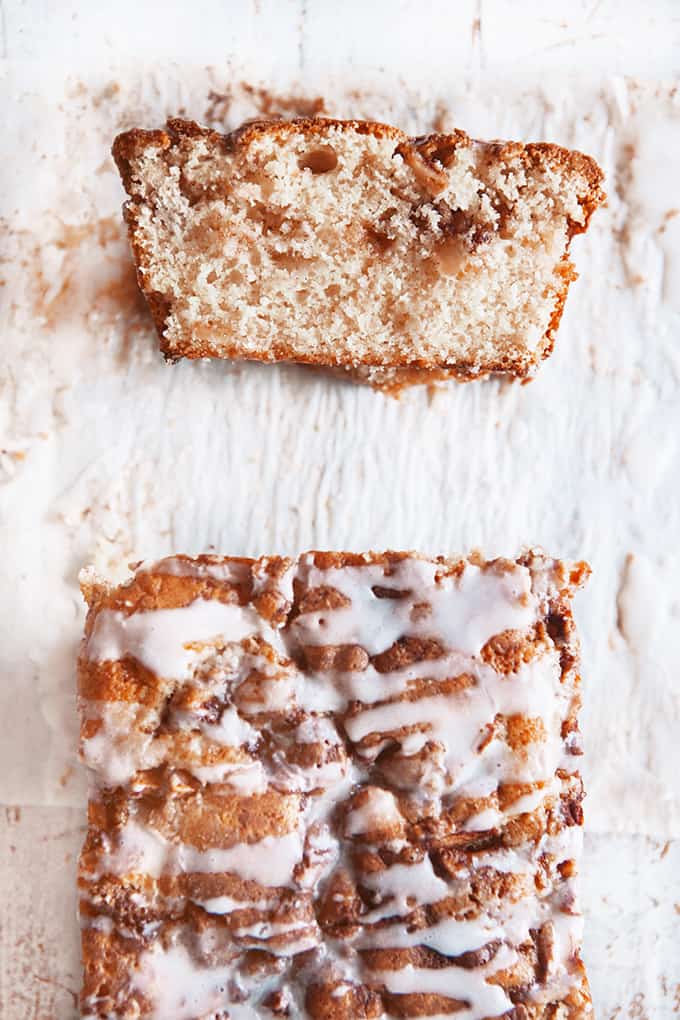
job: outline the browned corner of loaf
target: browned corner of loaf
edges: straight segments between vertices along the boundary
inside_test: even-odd
[[[543,142],[539,143],[529,143],[526,147],[526,151],[531,161],[539,163],[549,163],[566,171],[582,175],[588,183],[588,192],[579,200],[584,213],[584,223],[570,222],[570,236],[586,232],[593,212],[606,202],[607,196],[602,186],[605,178],[604,172],[594,158],[578,150],[571,150],[555,144]]]
[[[165,333],[166,323],[171,311],[171,304],[168,298],[157,292],[146,292],[138,272],[138,284],[147,301],[159,339],[160,349],[167,361],[176,362],[182,358],[171,351]]]
[[[146,130],[135,128],[119,134],[114,140],[111,152],[122,179],[126,191],[131,195],[131,187],[132,165],[146,149],[152,146],[166,149],[170,144],[170,138],[164,130]]]
[[[81,574],[80,581],[80,588],[82,596],[88,607],[89,611],[95,610],[100,602],[108,595],[111,589],[107,582],[96,576],[92,570],[89,569]]]

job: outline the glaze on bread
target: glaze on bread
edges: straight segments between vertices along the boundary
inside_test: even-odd
[[[92,778],[88,831],[79,867],[84,979],[81,1008],[88,1020],[202,1020],[282,1017],[339,1020],[389,1017],[534,1018],[574,1020],[592,1016],[580,947],[582,925],[575,884],[582,837],[578,649],[569,601],[588,570],[531,553],[518,560],[432,560],[412,554],[306,553],[296,559],[172,558],[138,568],[129,582],[113,589],[90,577],[82,585],[90,607],[79,663],[82,756]]]

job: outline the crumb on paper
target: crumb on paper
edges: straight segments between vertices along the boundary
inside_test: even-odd
[[[321,116],[328,112],[326,101],[322,96],[308,96],[302,93],[279,94],[261,86],[252,85],[242,81],[237,88],[254,106],[254,113],[267,118],[303,117],[307,118]],[[207,124],[225,127],[235,98],[235,89],[227,86],[224,90],[211,89],[208,93],[208,101],[203,113],[203,119]]]
[[[18,239],[21,263],[31,277],[29,313],[47,334],[61,327],[74,328],[78,325],[100,343],[103,333],[117,335],[119,359],[125,360],[136,337],[141,334],[153,338],[153,328],[146,304],[137,284],[134,267],[130,257],[122,218],[109,216],[77,224],[61,223],[49,241],[25,233]]]

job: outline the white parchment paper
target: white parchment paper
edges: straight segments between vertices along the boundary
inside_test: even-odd
[[[575,605],[583,642],[588,840],[584,884],[587,925],[586,953],[599,1017],[671,1017],[680,1007],[680,678],[680,99],[676,76],[680,29],[674,3],[654,3],[635,21],[628,4],[550,5],[538,19],[526,3],[434,4],[427,24],[418,5],[300,3],[117,5],[116,16],[101,4],[3,5],[3,161],[0,169],[3,248],[0,270],[0,525],[1,801],[6,807],[0,877],[4,889],[0,1013],[9,1020],[73,1017],[78,977],[73,876],[85,805],[85,782],[76,760],[74,665],[84,614],[76,576],[85,562],[116,578],[134,560],[175,552],[286,553],[308,548],[412,548],[450,554],[479,547],[487,554],[513,554],[527,544],[592,563],[594,577]],[[318,108],[329,114],[391,120],[413,134],[456,126],[478,137],[550,140],[589,151],[606,169],[609,203],[572,249],[581,277],[572,287],[554,355],[528,387],[495,381],[409,392],[397,401],[305,368],[207,363],[166,366],[158,354],[150,321],[136,290],[120,217],[122,191],[108,151],[115,132],[134,125],[153,127],[177,112],[225,129],[262,112],[290,115]]]

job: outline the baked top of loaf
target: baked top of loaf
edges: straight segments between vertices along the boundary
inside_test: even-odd
[[[287,360],[330,366],[374,366],[445,370],[462,379],[497,371],[528,377],[551,350],[570,281],[576,276],[567,253],[572,236],[585,230],[594,209],[604,200],[601,171],[591,157],[553,145],[474,141],[461,131],[411,139],[398,129],[380,123],[320,119],[252,122],[227,136],[180,119],[170,119],[165,130],[125,132],[116,139],[112,150],[129,197],[125,210],[140,285],[151,307],[164,353],[171,359],[209,357]]]
[[[92,774],[89,826],[79,868],[84,973],[82,1016],[99,1019],[208,1020],[281,1017],[345,1020],[386,1017],[590,1018],[590,998],[580,954],[581,922],[574,884],[581,844],[581,806],[578,649],[569,601],[588,570],[531,553],[516,561],[450,560],[395,553],[363,555],[318,552],[287,558],[175,557],[139,567],[129,582],[113,589],[89,577],[82,587],[90,606],[79,664],[82,755]]]

